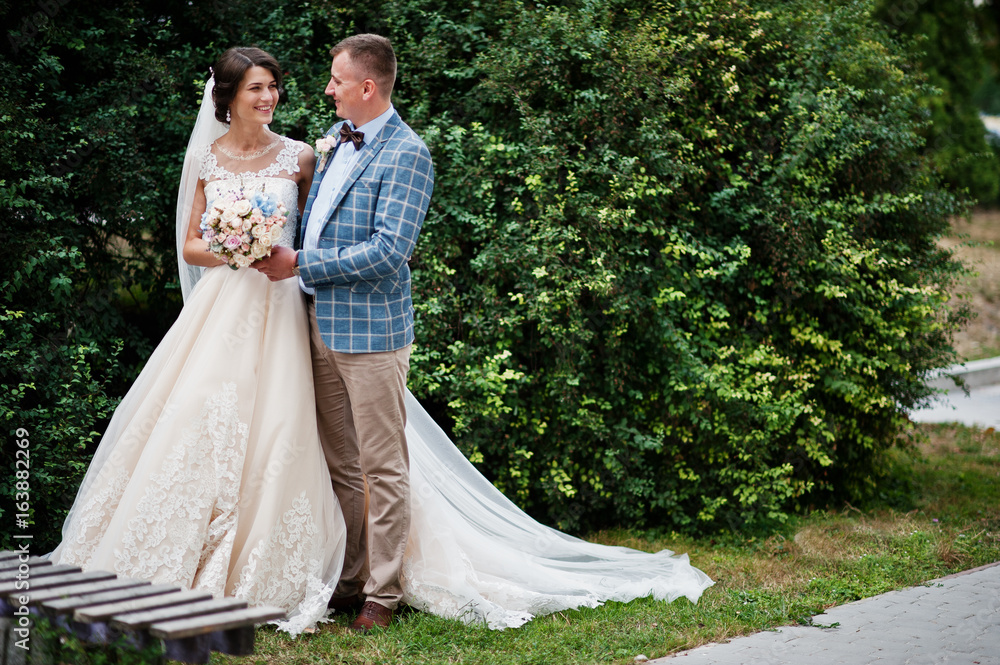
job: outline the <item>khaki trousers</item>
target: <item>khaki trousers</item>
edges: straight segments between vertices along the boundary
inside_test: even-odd
[[[347,546],[343,572],[334,596],[345,596],[363,593],[368,599],[391,609],[396,609],[402,596],[399,576],[410,527],[409,459],[405,436],[405,384],[409,366],[410,347],[383,353],[339,353],[327,347],[318,329],[314,303],[310,297],[309,309],[311,350],[320,438],[333,485],[347,524]],[[365,508],[365,480],[369,495],[367,516]]]

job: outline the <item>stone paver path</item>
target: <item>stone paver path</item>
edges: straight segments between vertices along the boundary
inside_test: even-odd
[[[728,643],[708,645],[648,662],[663,665],[866,665],[1000,665],[1000,564],[993,564],[929,582],[925,585],[891,592],[832,608],[814,618],[814,623],[822,626],[840,624],[831,628],[791,626],[734,639]]]

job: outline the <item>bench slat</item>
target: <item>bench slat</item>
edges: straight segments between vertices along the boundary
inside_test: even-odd
[[[22,563],[26,563],[32,567],[40,567],[52,565],[50,560],[39,557],[32,556],[25,562],[21,562],[20,559],[11,559],[0,562],[0,572],[19,568]]]
[[[111,602],[80,608],[75,611],[74,618],[78,622],[89,623],[106,621],[116,616],[203,601],[212,599],[211,593],[204,591],[183,591],[179,588],[175,587],[171,593],[153,595],[141,598]]]
[[[63,598],[87,596],[113,590],[131,588],[141,586],[149,586],[150,582],[125,578],[112,578],[100,580],[93,580],[70,586],[58,586],[30,593],[29,605],[41,605],[47,602]]]
[[[34,566],[30,567],[26,577],[30,580],[48,576],[82,572],[78,566],[61,565]],[[16,567],[5,571],[0,571],[0,583],[17,580],[20,573]]]
[[[124,601],[177,592],[178,587],[170,585],[155,585],[138,580],[131,580],[137,584],[130,586],[110,589],[106,591],[83,595],[74,594],[70,597],[43,602],[43,608],[52,613],[60,614],[73,612],[78,609],[97,605]]]
[[[220,598],[178,606],[118,616],[113,617],[109,623],[113,628],[136,630],[146,629],[154,623],[209,614],[248,607],[246,602],[232,597]]]
[[[160,622],[152,624],[149,628],[149,632],[152,636],[164,639],[175,640],[215,632],[250,626],[272,620],[285,618],[286,614],[283,610],[272,607],[254,607],[215,614]]]
[[[35,596],[39,591],[59,586],[71,585],[110,579],[114,579],[116,574],[102,571],[92,571],[50,576],[30,580],[30,595]],[[0,585],[0,597],[16,593],[24,594],[26,590],[18,590],[15,586],[18,582],[5,582]]]

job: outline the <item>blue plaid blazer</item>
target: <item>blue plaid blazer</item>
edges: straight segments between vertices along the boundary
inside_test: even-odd
[[[421,139],[401,119],[397,113],[393,114],[371,143],[365,143],[357,161],[334,200],[329,217],[323,221],[317,249],[300,251],[298,258],[301,278],[306,285],[314,288],[317,319],[324,341],[334,351],[352,353],[394,351],[412,343],[414,312],[411,298],[410,259],[428,208],[433,188],[433,168],[429,151]],[[309,215],[323,176],[317,167],[302,219],[314,224]],[[304,233],[304,222],[299,229],[296,245],[301,250]],[[337,149],[354,149],[351,142],[338,144]],[[343,123],[337,123],[328,133],[336,134]]]

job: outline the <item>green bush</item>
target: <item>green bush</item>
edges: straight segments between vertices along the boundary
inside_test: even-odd
[[[101,429],[119,400],[108,396],[107,385],[115,373],[122,342],[88,338],[86,329],[77,335],[71,317],[75,303],[74,277],[84,269],[79,249],[62,247],[60,237],[46,244],[42,239],[18,270],[0,284],[0,373],[5,387],[0,397],[0,416],[8,433],[4,442],[4,458],[9,460],[9,472],[0,477],[0,492],[9,497],[19,496],[18,504],[28,508],[24,524],[5,514],[8,523],[0,547],[16,545],[9,537],[14,533],[33,535],[32,552],[38,554],[51,550],[59,540],[59,526],[79,486]],[[38,292],[47,294],[51,307],[23,307]],[[18,440],[29,442],[16,454]],[[24,515],[20,509],[11,512]]]
[[[0,75],[18,82],[0,102],[0,242],[6,254],[0,270],[0,417],[6,430],[1,449],[9,468],[0,477],[0,515],[8,526],[0,533],[0,546],[10,546],[12,531],[19,531],[10,512],[15,494],[15,441],[26,435],[30,445],[30,525],[34,553],[41,554],[59,542],[59,527],[112,410],[153,346],[144,333],[157,329],[176,312],[144,305],[173,261],[151,230],[171,204],[158,195],[158,178],[180,172],[168,165],[175,157],[147,149],[164,131],[146,122],[162,99],[155,99],[163,65],[149,55],[149,44],[156,42],[159,29],[131,21],[127,12],[55,2],[12,9],[0,3],[0,17],[9,28],[1,48]]]
[[[949,336],[964,316],[942,308],[961,268],[933,244],[961,203],[944,190],[921,157],[921,101],[927,93],[908,58],[861,3],[783,3],[773,6],[722,1],[701,3],[572,2],[562,7],[507,4],[508,20],[468,64],[461,80],[476,83],[448,112],[429,114],[423,132],[434,153],[438,182],[414,269],[419,323],[412,383],[417,394],[443,404],[460,446],[500,488],[536,514],[569,530],[619,523],[694,529],[756,526],[783,519],[798,504],[875,492],[883,454],[905,426],[907,410],[928,394],[921,377],[950,359]]]
[[[957,188],[965,188],[980,204],[994,204],[1000,189],[1000,161],[988,142],[985,128],[979,116],[982,81],[994,76],[988,69],[988,55],[996,55],[996,45],[988,50],[990,39],[995,41],[996,25],[991,25],[996,10],[987,4],[966,0],[923,0],[919,3],[900,0],[882,0],[876,14],[887,26],[908,38],[909,47],[920,59],[921,70],[934,88],[922,97],[930,119],[922,134],[927,138],[926,151],[948,183]]]
[[[401,65],[393,103],[433,150],[438,183],[413,266],[418,321],[410,384],[479,468],[513,499],[543,520],[574,530],[617,523],[687,529],[752,528],[780,519],[800,505],[875,492],[883,475],[882,456],[906,424],[906,410],[928,396],[921,377],[951,360],[950,336],[965,315],[942,307],[962,268],[933,244],[963,203],[945,189],[928,161],[923,103],[932,96],[907,49],[897,46],[866,3],[660,2],[569,0],[544,6],[509,0],[488,4],[413,0],[342,6],[333,2],[131,0],[115,8],[56,1],[46,15],[0,2],[0,16],[11,29],[0,49],[0,73],[19,84],[0,101],[0,241],[12,260],[3,262],[2,412],[7,427],[30,429],[43,497],[35,503],[35,524],[58,525],[110,410],[180,307],[174,276],[173,208],[181,159],[209,63],[230,44],[256,44],[273,52],[286,67],[289,96],[274,129],[311,142],[335,117],[321,93],[329,72],[328,46],[352,32],[377,31],[393,39]]]

